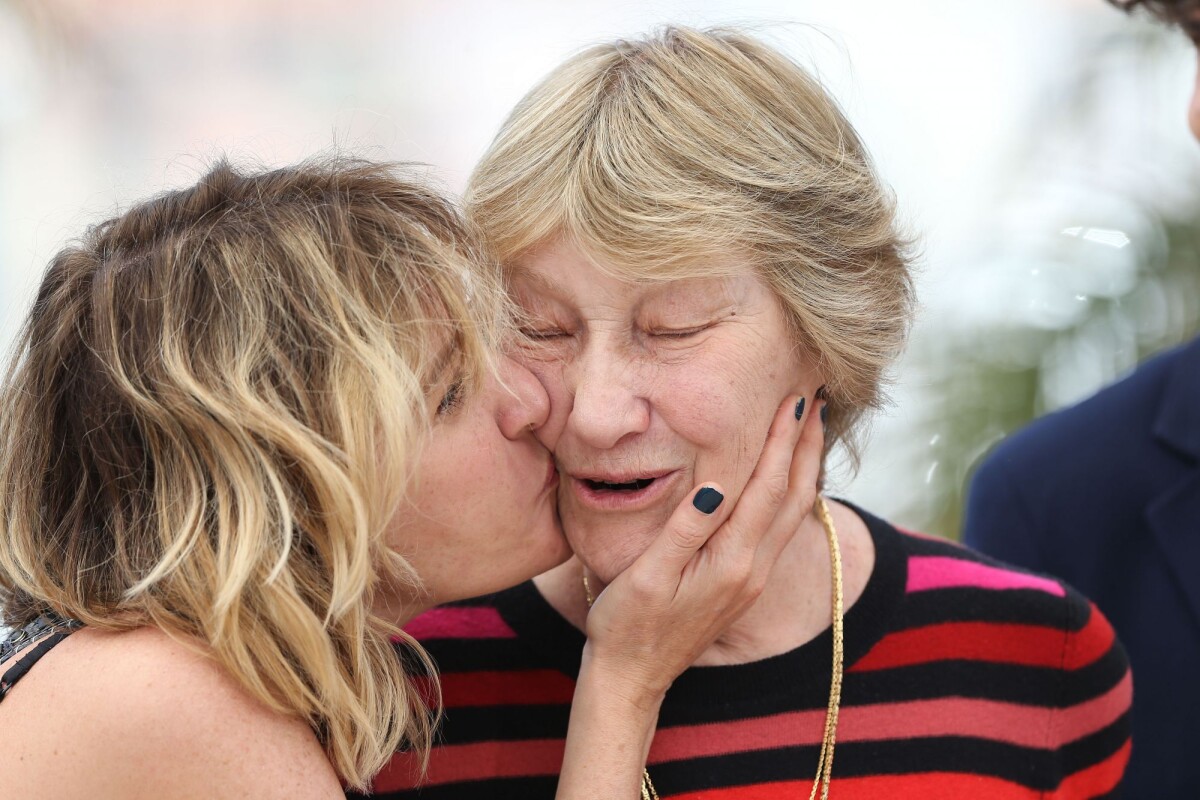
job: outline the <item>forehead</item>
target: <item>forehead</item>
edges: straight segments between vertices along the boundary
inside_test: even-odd
[[[727,294],[740,286],[764,285],[750,255],[739,253],[722,253],[678,259],[662,264],[615,265],[595,258],[575,244],[560,240],[532,249],[511,264],[509,270],[510,278],[519,295],[533,295],[565,299],[606,296],[640,300],[661,299],[665,301],[695,294]]]

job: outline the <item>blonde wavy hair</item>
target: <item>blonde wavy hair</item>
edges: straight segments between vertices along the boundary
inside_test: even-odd
[[[392,636],[402,638],[417,670],[436,676],[421,647],[372,609],[383,593],[421,591],[417,575],[384,541],[429,424],[429,389],[447,369],[474,382],[491,365],[490,346],[504,317],[499,288],[453,206],[393,168],[339,158],[246,175],[221,162],[191,188],[158,196],[90,230],[79,244],[63,250],[49,265],[0,393],[0,592],[6,623],[16,627],[45,611],[111,631],[150,625],[203,645],[254,696],[275,710],[307,720],[345,784],[361,789],[402,744],[427,753],[434,716],[394,651]]]
[[[893,198],[878,179],[863,144],[832,98],[811,75],[780,52],[737,30],[670,27],[653,36],[591,47],[559,66],[519,102],[470,178],[466,210],[507,268],[543,242],[566,238],[590,255],[600,268],[631,279],[658,281],[725,274],[746,252],[781,303],[803,351],[815,359],[826,377],[829,402],[827,448],[841,440],[856,466],[859,452],[854,434],[866,412],[882,405],[885,373],[903,347],[912,314],[913,290],[907,255],[908,242],[897,230]]]

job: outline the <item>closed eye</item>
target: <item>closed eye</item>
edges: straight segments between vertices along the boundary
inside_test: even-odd
[[[656,329],[650,331],[650,335],[661,338],[676,339],[684,339],[698,334],[712,327],[712,323],[694,327],[678,329]]]
[[[438,405],[436,414],[439,416],[444,416],[450,414],[454,411],[461,405],[464,395],[465,388],[462,380],[459,379],[450,384]]]
[[[522,328],[520,331],[521,335],[532,341],[543,341],[565,336],[569,335],[565,331],[556,328],[538,329]]]

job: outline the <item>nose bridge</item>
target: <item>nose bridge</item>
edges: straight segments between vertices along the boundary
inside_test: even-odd
[[[567,421],[568,428],[573,430],[589,445],[602,448],[612,447],[626,435],[645,431],[649,422],[648,407],[640,389],[640,366],[636,358],[622,347],[615,332],[589,336],[585,346],[568,370],[574,393],[572,409]]]

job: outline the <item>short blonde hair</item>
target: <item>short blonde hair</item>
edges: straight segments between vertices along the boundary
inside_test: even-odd
[[[16,626],[45,611],[114,631],[150,624],[204,644],[253,697],[311,724],[343,782],[361,789],[402,743],[427,753],[434,717],[393,650],[397,635],[432,676],[424,651],[371,609],[382,590],[420,591],[418,577],[385,543],[385,532],[401,501],[429,420],[427,396],[439,352],[453,357],[439,366],[476,379],[491,364],[490,345],[503,318],[498,277],[489,282],[477,248],[452,205],[391,167],[333,159],[248,176],[221,162],[191,188],[160,195],[93,229],[50,263],[0,394],[0,589],[7,624]]]
[[[752,37],[736,31],[670,27],[651,37],[591,47],[558,67],[519,102],[469,180],[467,211],[501,261],[509,265],[538,245],[557,238],[571,239],[602,267],[641,281],[719,274],[722,262],[713,255],[748,253],[784,307],[800,346],[815,359],[827,380],[829,398],[828,443],[844,442],[855,465],[859,452],[852,435],[866,411],[882,405],[885,372],[903,347],[912,313],[913,291],[904,238],[898,233],[892,196],[882,185],[858,136],[830,96],[802,67]]]

